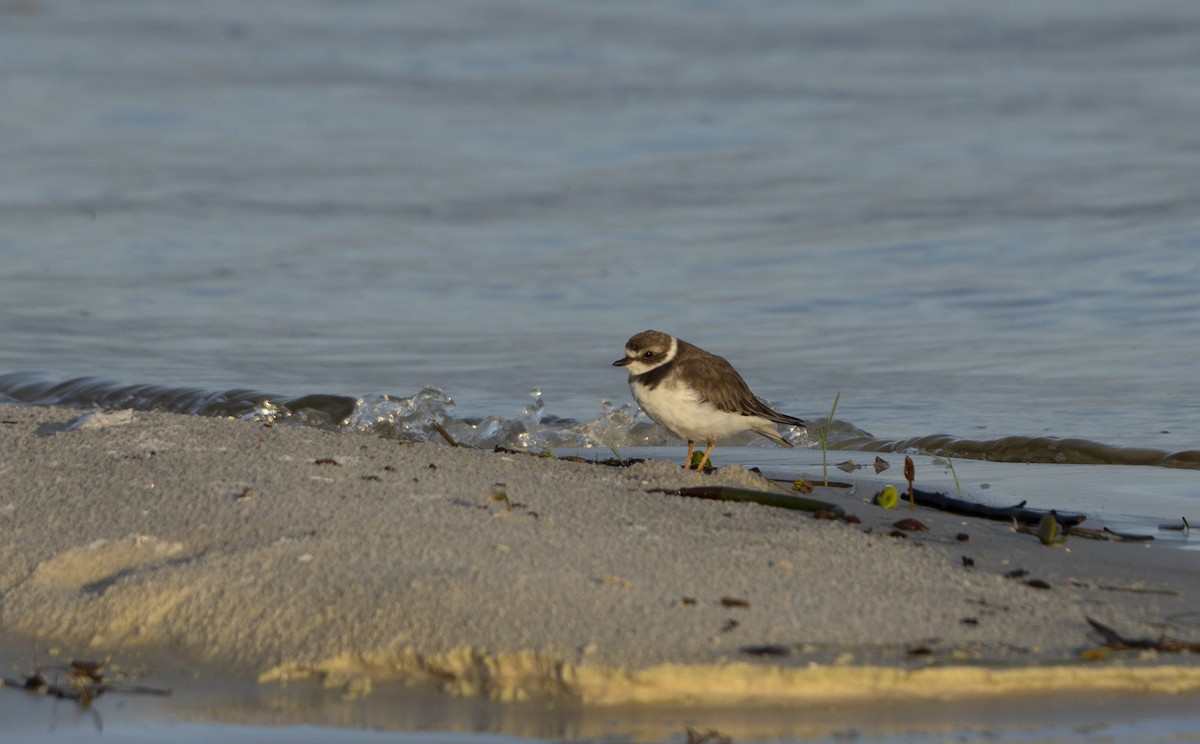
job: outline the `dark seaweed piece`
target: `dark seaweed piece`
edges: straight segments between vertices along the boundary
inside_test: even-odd
[[[1025,508],[1026,501],[1007,507],[999,507],[980,504],[952,497],[948,495],[914,488],[913,493],[917,504],[951,513],[1005,521],[1014,519],[1023,524],[1037,524],[1046,514],[1052,514],[1060,524],[1068,526],[1078,525],[1087,519],[1085,515],[1076,513],[1062,513],[1055,510],[1042,510]]]
[[[791,651],[787,646],[772,644],[744,646],[739,648],[739,652],[745,654],[753,656],[770,657],[781,657],[790,655]]]
[[[805,498],[799,496],[747,489],[717,486],[696,486],[670,491],[658,490],[654,491],[692,498],[747,503],[756,503],[767,506],[813,512],[821,510],[827,511],[838,517],[844,516],[844,509],[836,504]]]

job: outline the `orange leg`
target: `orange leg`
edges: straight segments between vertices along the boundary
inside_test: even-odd
[[[685,469],[691,469],[691,463],[694,447],[695,442],[692,440],[688,440],[688,448],[684,466]]]
[[[715,438],[709,438],[707,441],[707,447],[697,468],[699,470],[703,470],[708,463],[711,454],[715,444]],[[690,452],[689,454],[689,461],[690,459]]]

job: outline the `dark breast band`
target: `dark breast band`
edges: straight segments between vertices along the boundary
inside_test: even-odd
[[[675,360],[671,360],[649,371],[639,375],[635,375],[632,379],[652,390],[659,386],[671,372],[675,364]]]

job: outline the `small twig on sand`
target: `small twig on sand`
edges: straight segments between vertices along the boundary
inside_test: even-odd
[[[463,445],[456,441],[442,425],[435,420],[431,420],[430,424],[435,431],[440,434],[447,443],[454,447],[462,447]]]

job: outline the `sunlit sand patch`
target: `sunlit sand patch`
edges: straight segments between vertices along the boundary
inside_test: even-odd
[[[376,676],[420,678],[437,681],[442,691],[457,695],[479,695],[498,700],[569,699],[592,705],[660,704],[694,706],[770,706],[899,701],[937,701],[1046,692],[1128,692],[1177,694],[1200,690],[1200,668],[1183,666],[1068,665],[991,668],[976,666],[952,666],[912,669],[899,667],[822,665],[788,668],[737,662],[715,665],[664,664],[637,671],[568,664],[534,653],[488,655],[465,647],[446,654],[424,656],[414,653],[345,655],[317,665],[280,665],[260,675],[259,682],[268,683],[315,677],[340,681]]]

